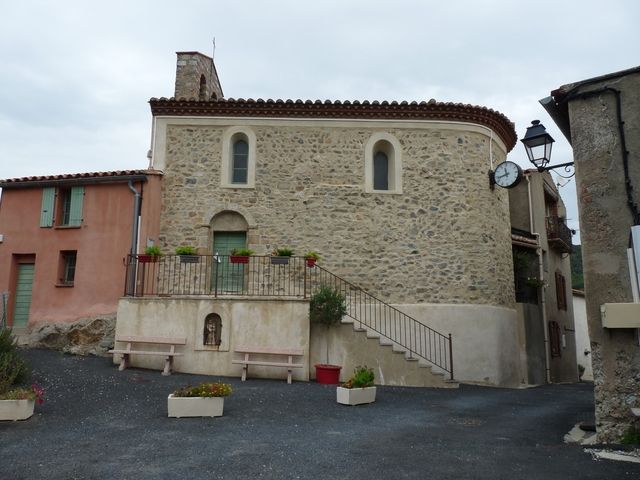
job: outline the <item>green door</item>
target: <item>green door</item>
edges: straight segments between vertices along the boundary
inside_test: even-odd
[[[215,232],[214,234],[214,239],[213,250],[214,254],[220,255],[219,261],[215,265],[213,271],[213,288],[220,292],[225,292],[242,293],[244,288],[245,268],[245,264],[231,264],[228,257],[233,249],[240,248],[246,248],[246,232]]]
[[[13,328],[26,328],[29,318],[29,313],[31,301],[34,271],[34,264],[18,264],[18,276],[16,284],[15,297],[15,303],[13,317]]]

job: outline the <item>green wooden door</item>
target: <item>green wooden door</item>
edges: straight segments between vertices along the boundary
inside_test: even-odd
[[[34,264],[18,264],[18,275],[15,292],[15,301],[13,317],[13,328],[22,328],[26,327],[29,319],[29,313],[31,301],[34,271]]]
[[[220,292],[227,292],[242,293],[244,289],[245,267],[248,265],[240,264],[231,264],[228,257],[233,249],[240,248],[246,248],[246,232],[214,232],[214,237],[213,252],[221,256],[219,260],[215,265],[213,271],[213,288]]]

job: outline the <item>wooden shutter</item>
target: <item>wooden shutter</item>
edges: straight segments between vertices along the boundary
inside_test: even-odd
[[[53,225],[54,208],[55,192],[55,187],[48,187],[42,189],[42,203],[41,210],[40,227],[52,227]]]
[[[82,221],[83,201],[84,193],[84,189],[83,185],[78,187],[72,187],[70,192],[71,198],[69,221],[68,225],[73,226],[79,226]]]
[[[556,271],[555,276],[556,292],[557,306],[558,310],[567,310],[566,288],[566,284],[565,277],[560,273]]]

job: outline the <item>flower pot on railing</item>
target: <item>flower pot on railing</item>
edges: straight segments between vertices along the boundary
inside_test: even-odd
[[[311,268],[315,266],[320,257],[318,253],[314,251],[310,251],[304,254],[304,256],[307,267]]]
[[[183,263],[199,263],[200,259],[201,258],[197,255],[180,255],[180,262]]]
[[[154,263],[158,262],[159,256],[155,255],[150,255],[142,254],[137,256],[139,264],[140,263]]]
[[[230,263],[235,264],[248,264],[249,262],[249,256],[234,255],[230,255]]]
[[[307,258],[306,260],[305,258],[306,264],[310,269],[316,265],[317,260],[314,258]]]
[[[199,263],[200,258],[197,254],[197,250],[193,247],[189,246],[181,246],[176,249],[176,254],[179,255],[181,263]]]
[[[271,264],[276,265],[285,265],[289,264],[289,258],[294,254],[293,250],[287,247],[279,248],[273,250],[271,258]]]
[[[270,257],[272,266],[273,265],[288,265],[290,257],[288,256],[274,256]]]

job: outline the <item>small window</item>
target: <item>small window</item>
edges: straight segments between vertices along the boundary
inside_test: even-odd
[[[205,319],[204,325],[203,340],[203,345],[215,346],[219,346],[221,342],[221,331],[222,325],[220,316],[216,314],[209,314]]]
[[[80,226],[82,222],[82,217],[84,193],[84,187],[76,187],[66,188],[62,187],[57,190],[56,226]]]
[[[76,267],[77,251],[60,251],[60,261],[59,284],[65,286],[73,286],[74,284]]]
[[[373,167],[374,173],[373,177],[374,181],[374,190],[389,190],[389,161],[387,155],[381,151],[377,151],[374,156],[374,163]]]
[[[201,101],[206,100],[206,77],[202,74],[200,78],[199,91],[199,100]]]
[[[371,136],[365,146],[365,174],[364,191],[368,193],[377,193],[402,194],[402,157],[401,146],[398,140],[392,135],[385,132],[379,132]]]
[[[232,179],[232,183],[237,184],[246,184],[248,176],[248,167],[249,147],[247,142],[243,139],[239,139],[234,142],[233,146]]]
[[[567,310],[566,285],[566,281],[564,276],[560,273],[556,271],[555,277],[557,306],[558,310]]]
[[[248,127],[231,127],[224,132],[222,142],[221,186],[227,188],[255,188],[256,157],[256,134]]]

